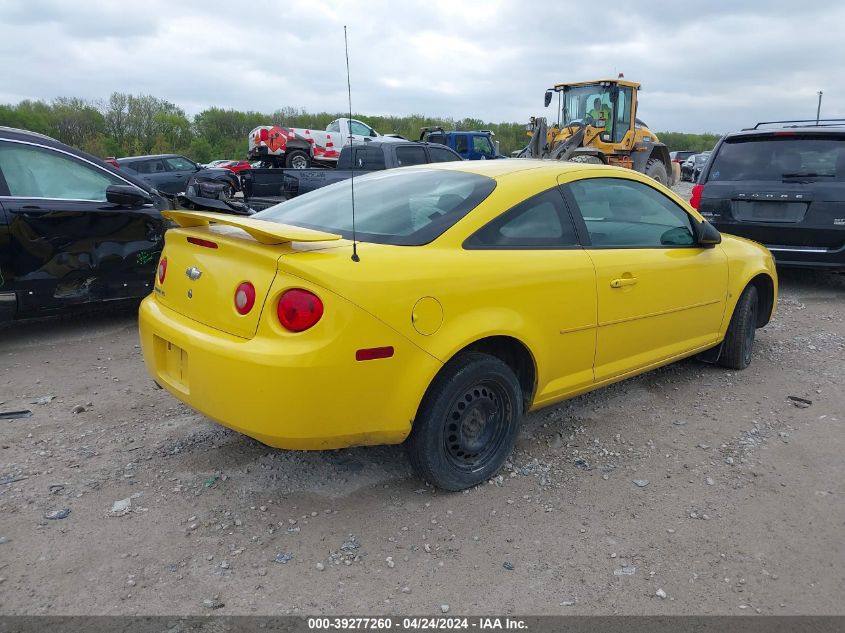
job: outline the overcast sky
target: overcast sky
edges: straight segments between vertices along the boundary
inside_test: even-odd
[[[824,90],[822,117],[845,116],[845,54],[840,42],[845,9],[843,0],[787,0],[628,2],[591,2],[494,0],[360,1],[178,0],[0,0],[0,104],[68,95],[101,100],[114,91],[151,94],[172,101],[192,115],[210,106],[271,112],[285,105],[334,112],[347,109],[343,27],[348,24],[353,110],[361,113],[469,117],[492,121],[523,121],[543,112],[543,91],[555,83],[623,75],[642,84],[639,114],[654,130],[726,132],[765,119],[814,118],[819,90]]]

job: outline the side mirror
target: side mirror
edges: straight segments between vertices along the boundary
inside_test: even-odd
[[[710,223],[706,221],[697,226],[698,240],[698,245],[705,247],[712,247],[718,244],[722,241],[720,232]]]
[[[106,190],[106,198],[108,202],[119,206],[136,207],[145,204],[149,204],[153,202],[149,195],[143,191],[135,187],[128,185],[109,185]]]
[[[548,107],[551,102],[552,98],[552,91],[548,89],[545,93],[544,102],[544,107]]]

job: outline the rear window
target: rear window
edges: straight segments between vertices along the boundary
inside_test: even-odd
[[[449,162],[462,160],[461,157],[445,147],[441,148],[433,146],[428,146],[431,162]]]
[[[369,171],[385,169],[384,153],[380,147],[366,147],[354,148],[355,169]]]
[[[396,152],[397,162],[399,166],[410,166],[424,164],[428,162],[424,148],[421,146],[412,146],[408,147],[397,147]]]
[[[434,240],[472,210],[495,189],[496,181],[488,177],[464,172],[440,170],[409,169],[371,173],[354,179],[355,216],[357,237],[361,241],[400,245],[422,245]],[[340,182],[302,195],[269,208],[253,216],[258,219],[340,234],[347,239],[352,238],[352,180]]]
[[[714,160],[708,177],[709,181],[731,181],[750,180],[779,181],[799,178],[823,181],[832,180],[845,180],[845,137],[829,137],[790,135],[778,136],[728,139],[723,143]]]

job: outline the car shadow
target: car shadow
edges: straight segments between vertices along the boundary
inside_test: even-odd
[[[111,304],[89,306],[54,315],[22,319],[0,324],[0,350],[55,344],[78,339],[87,339],[137,326],[138,300]]]

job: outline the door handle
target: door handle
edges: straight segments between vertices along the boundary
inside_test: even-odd
[[[638,281],[636,277],[623,277],[621,278],[613,279],[610,283],[611,288],[620,288],[635,285]]]
[[[30,205],[26,205],[19,208],[21,209],[17,211],[17,213],[26,217],[35,217],[47,214],[50,212],[50,209],[46,209],[42,207],[38,206]]]

